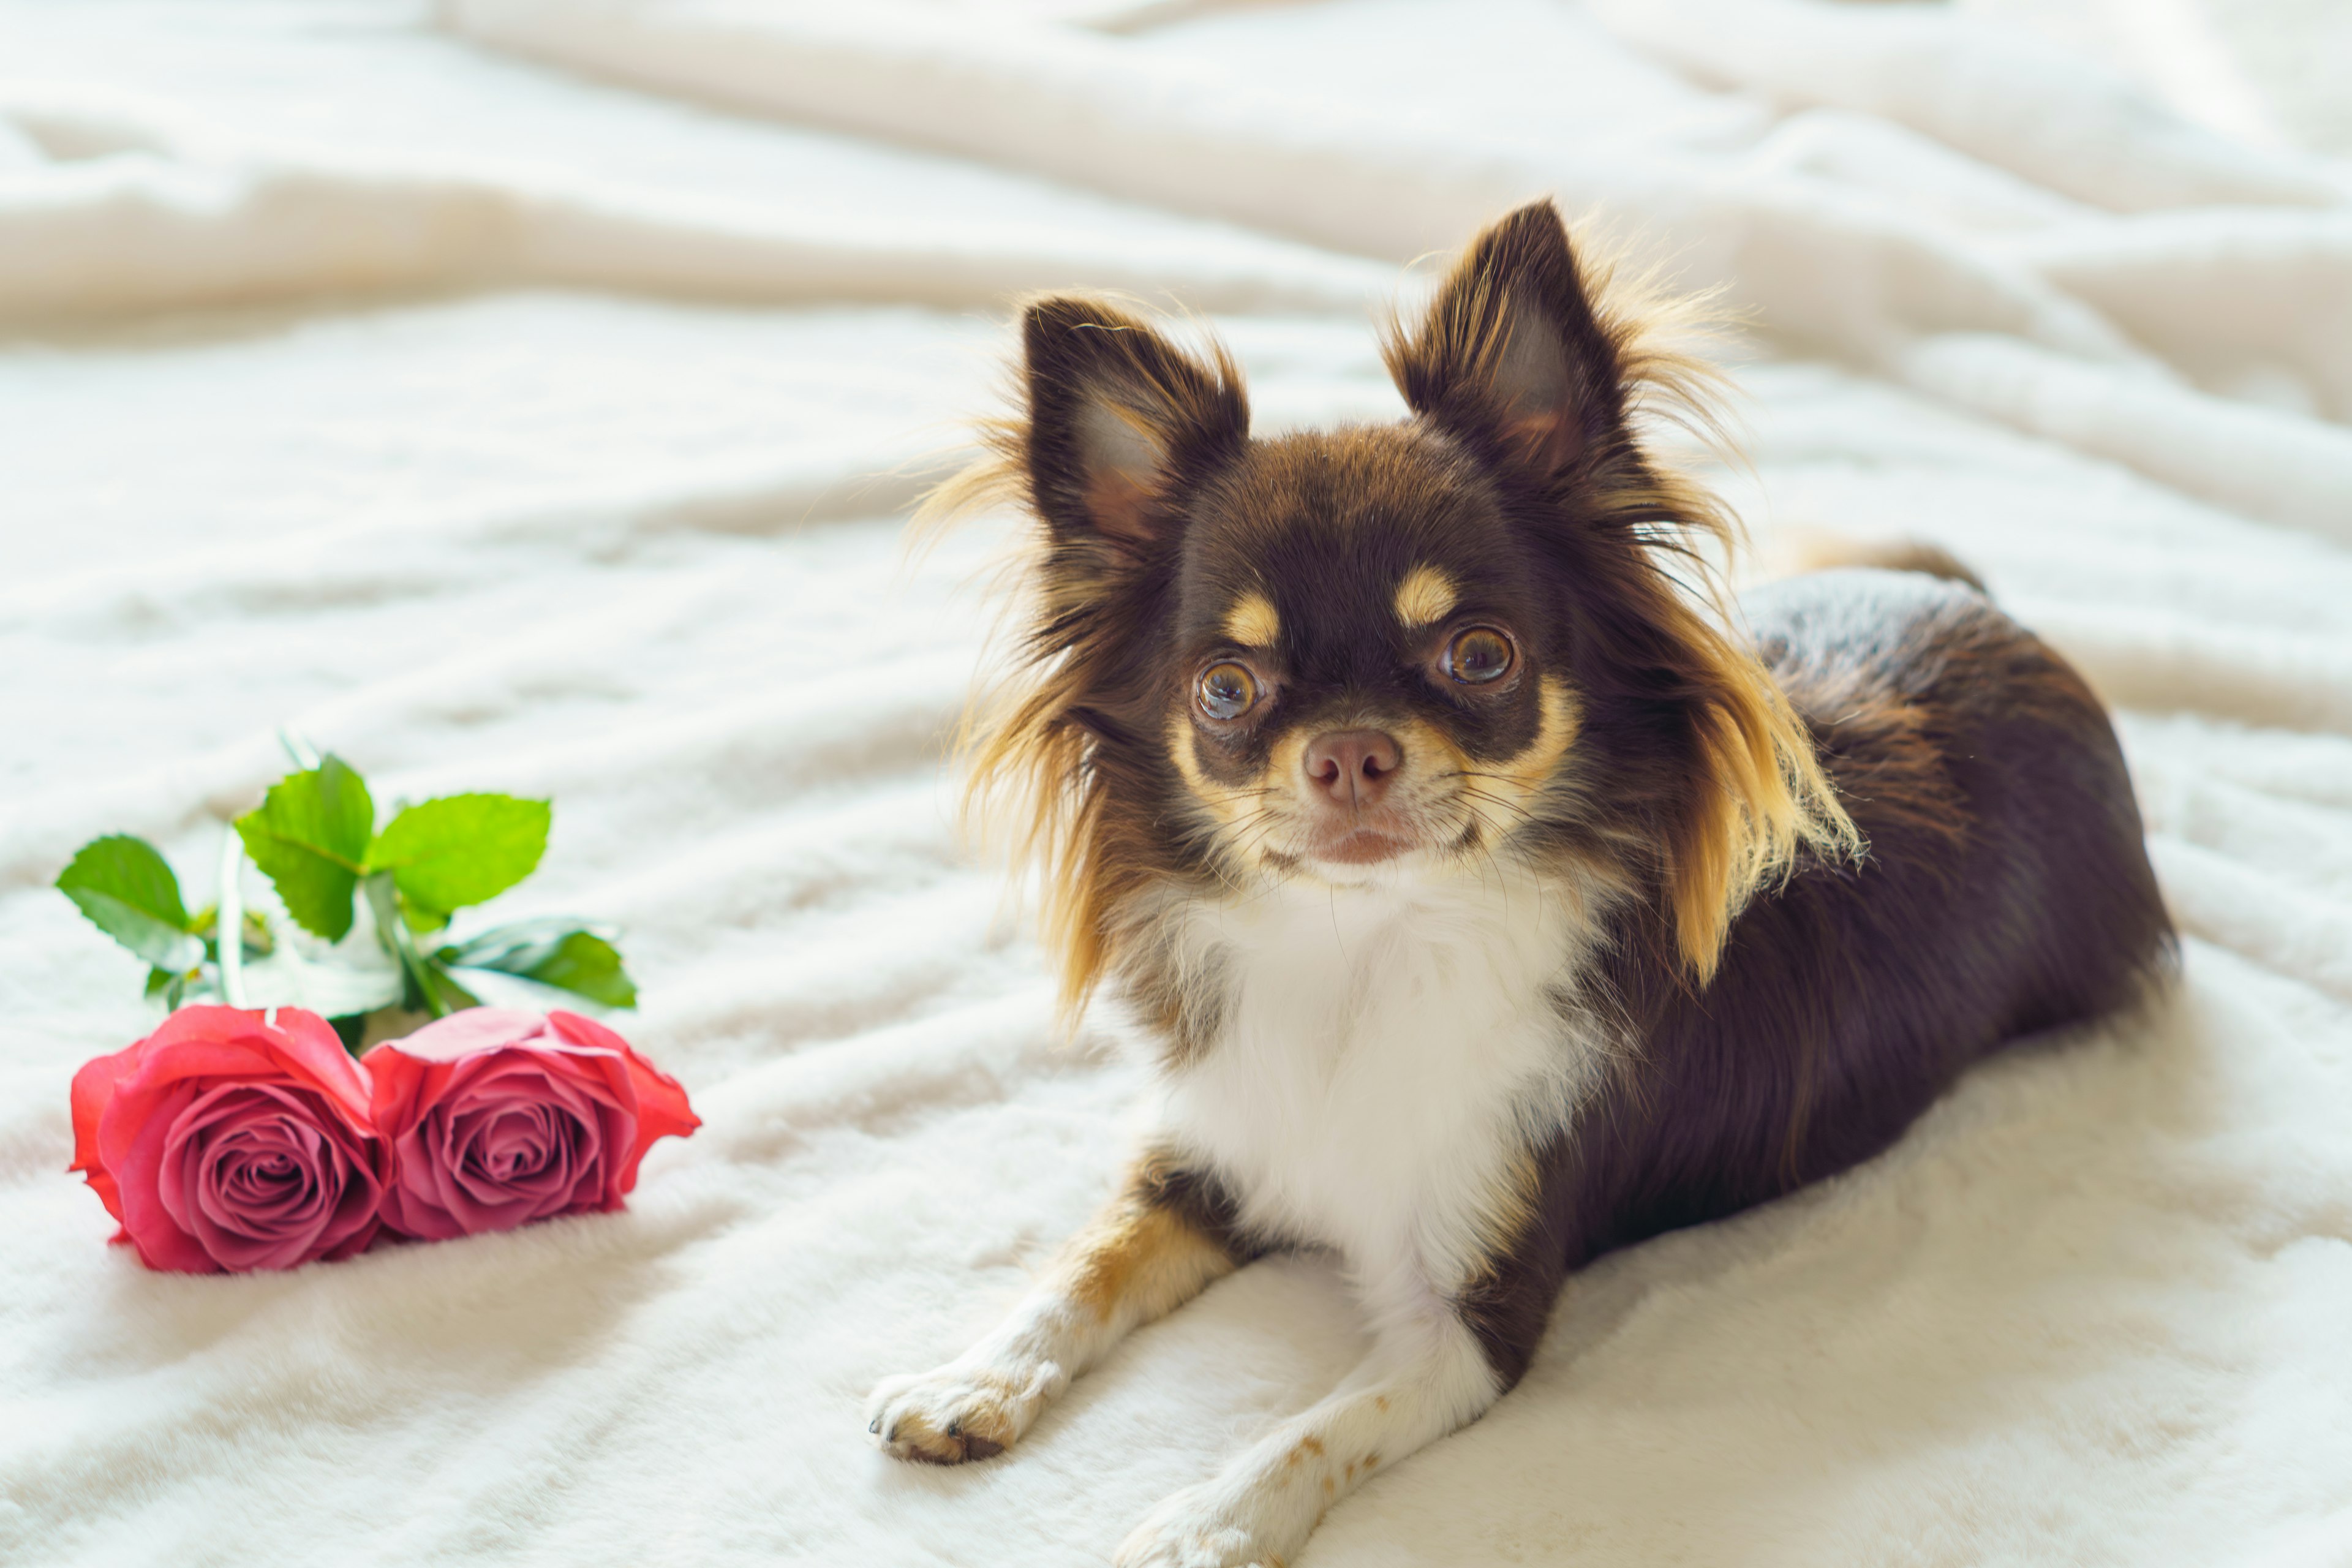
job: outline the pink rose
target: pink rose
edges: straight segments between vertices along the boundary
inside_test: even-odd
[[[617,1210],[635,1184],[640,1159],[656,1138],[689,1133],[699,1125],[679,1084],[645,1061],[618,1034],[578,1015],[480,1008],[457,1013],[366,1053],[376,1126],[392,1151],[394,1173],[385,1187],[382,1214],[388,1227],[419,1238],[439,1239],[508,1228],[564,1213]]]
[[[373,1131],[367,1079],[323,1019],[301,1009],[279,1008],[271,1022],[259,1011],[191,1005],[173,1013],[152,1035],[121,1052],[88,1062],[74,1077],[71,1092],[75,1163],[122,1228],[113,1239],[131,1242],[149,1268],[205,1272],[278,1268],[357,1253],[374,1237],[387,1152]]]

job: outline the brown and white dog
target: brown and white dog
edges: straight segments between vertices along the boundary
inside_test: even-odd
[[[1645,422],[1686,402],[1703,371],[1657,344],[1653,312],[1613,300],[1548,203],[1518,210],[1479,237],[1388,361],[1412,414],[1405,422],[1255,440],[1233,363],[1188,356],[1132,315],[1087,299],[1046,299],[1025,313],[1025,410],[994,428],[998,458],[953,486],[945,505],[1009,495],[1035,517],[1018,674],[976,718],[974,788],[1009,811],[1046,890],[1045,925],[1074,1005],[1108,983],[1139,1016],[1157,1079],[1156,1128],[1114,1200],[1003,1326],[951,1364],[877,1388],[869,1429],[892,1454],[948,1464],[996,1455],[1119,1338],[1270,1248],[1326,1247],[1341,1259],[1377,1342],[1354,1375],[1146,1519],[1119,1553],[1128,1565],[1278,1563],[1354,1484],[1485,1412],[1527,1369],[1565,1274],[1607,1249],[1747,1208],[1884,1150],[1966,1066],[2016,1035],[2087,1018],[2129,1001],[2171,948],[2118,743],[2084,681],[1956,570],[1822,572],[1748,595],[1737,635],[1694,593],[1699,537],[1730,528],[1716,503],[1643,449]]]

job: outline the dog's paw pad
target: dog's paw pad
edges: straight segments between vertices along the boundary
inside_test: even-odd
[[[868,1431],[886,1450],[900,1458],[946,1465],[988,1458],[1001,1453],[1016,1439],[1026,1422],[1012,1380],[989,1372],[950,1366],[928,1373],[890,1378],[878,1386],[867,1403]]]

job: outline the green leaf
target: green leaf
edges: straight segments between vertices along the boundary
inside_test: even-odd
[[[445,946],[434,955],[441,964],[498,971],[562,989],[609,1006],[634,1007],[638,997],[619,954],[605,935],[565,917],[550,917],[492,929],[458,946]]]
[[[551,813],[550,803],[496,794],[465,794],[424,802],[401,812],[386,827],[371,852],[368,870],[390,870],[406,905],[419,916],[446,918],[451,910],[488,901],[531,874],[545,850]]]
[[[56,885],[65,889],[86,889],[101,893],[137,909],[177,931],[187,931],[191,925],[173,871],[154,847],[131,834],[105,836],[84,846],[58,878]]]
[[[111,835],[86,844],[55,882],[93,924],[155,968],[181,973],[203,960],[204,943],[188,931],[190,923],[175,877],[160,853],[143,840],[129,835]]]
[[[520,974],[613,1007],[634,1008],[637,999],[636,990],[623,965],[621,955],[612,944],[586,931],[576,931],[567,935],[548,958]]]
[[[429,909],[404,897],[400,901],[401,916],[410,931],[417,935],[430,935],[445,929],[449,923],[449,913]]]
[[[444,1014],[481,1006],[481,1001],[438,965],[428,961],[424,966],[423,972],[437,994]]]
[[[332,942],[349,932],[353,920],[352,900],[359,877],[367,861],[373,824],[373,805],[362,777],[331,753],[316,769],[289,774],[268,791],[262,806],[235,821],[251,858],[271,880],[290,915],[305,929]]]

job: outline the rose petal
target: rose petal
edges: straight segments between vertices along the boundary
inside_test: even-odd
[[[227,1086],[206,1092],[181,1113],[165,1142],[165,1169],[180,1164],[184,1213],[175,1208],[175,1217],[216,1253],[206,1227],[248,1238],[279,1240],[291,1233],[311,1237],[323,1225],[340,1194],[341,1173],[334,1168],[341,1155],[315,1125],[315,1110],[277,1086]],[[268,1203],[239,1203],[225,1184],[225,1167],[274,1153],[300,1181],[289,1190],[283,1185]]]
[[[435,1022],[404,1039],[378,1046],[365,1057],[377,1126],[394,1164],[383,1205],[386,1224],[407,1234],[437,1237],[497,1229],[558,1214],[620,1206],[646,1146],[656,1136],[688,1132],[697,1125],[681,1088],[635,1054],[618,1035],[577,1015],[476,1009]]]
[[[157,1114],[130,1127],[130,1145],[109,1163],[121,1184],[124,1204],[123,1226],[144,1264],[151,1268],[192,1272],[215,1272],[222,1267],[176,1221],[170,1210],[178,1204],[177,1172],[163,1173],[163,1148],[177,1113],[199,1092],[194,1084],[180,1084],[175,1092],[163,1097]],[[121,1105],[119,1095],[101,1128],[110,1132]],[[166,1179],[175,1184],[172,1198],[166,1201],[160,1189]]]
[[[613,1208],[614,1152],[628,1148],[635,1116],[615,1102],[626,1087],[623,1081],[616,1090],[612,1059],[604,1054],[549,1049],[537,1044],[507,1051],[473,1083],[469,1103],[488,1103],[493,1096],[535,1089],[543,1101],[564,1116],[572,1150],[571,1178],[541,1206],[537,1218],[583,1209]]]
[[[288,1267],[319,1256],[345,1256],[373,1239],[386,1152],[373,1131],[366,1074],[342,1050],[325,1020],[298,1009],[281,1009],[273,1022],[250,1010],[202,1006],[181,1009],[131,1050],[87,1066],[77,1079],[77,1152],[90,1157],[117,1191],[123,1231],[150,1268],[198,1271]]]
[[[397,1049],[400,1053],[421,1062],[452,1062],[485,1051],[532,1040],[547,1033],[544,1019],[522,1009],[471,1008],[440,1018],[403,1038],[376,1047]]]
[[[635,1133],[620,1170],[618,1193],[625,1194],[635,1187],[638,1164],[652,1142],[664,1136],[688,1137],[701,1125],[681,1084],[644,1058],[619,1035],[593,1020],[559,1009],[548,1015],[551,1025],[566,1038],[615,1051],[627,1065],[635,1100]]]
[[[120,1080],[136,1066],[142,1047],[136,1042],[121,1051],[92,1059],[77,1071],[71,1083],[70,1102],[75,1145],[75,1159],[68,1170],[83,1173],[86,1180],[118,1223],[117,1240],[127,1239],[127,1233],[119,1230],[124,1213],[118,1184],[99,1155],[98,1123]]]
[[[560,1201],[572,1184],[574,1161],[580,1152],[577,1121],[542,1103],[469,1110],[451,1121],[455,1171],[463,1185],[478,1202],[522,1202],[535,1213],[544,1213],[551,1196]]]
[[[247,1096],[247,1103],[193,1103],[179,1120],[190,1131],[179,1142],[177,1162],[188,1205],[184,1226],[223,1267],[236,1270],[291,1267],[310,1256],[351,1173],[349,1162],[306,1115],[267,1105],[267,1090],[232,1089],[228,1094]],[[277,1214],[261,1213],[226,1201],[222,1184],[223,1165],[237,1158],[238,1147],[257,1131],[283,1147],[296,1166],[298,1181],[292,1202]]]
[[[296,1007],[279,1007],[273,1018],[292,1063],[305,1071],[316,1087],[331,1096],[336,1108],[355,1129],[373,1131],[371,1091],[364,1066],[350,1054],[328,1020],[314,1013]]]

